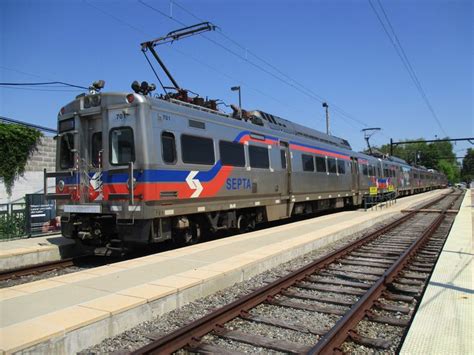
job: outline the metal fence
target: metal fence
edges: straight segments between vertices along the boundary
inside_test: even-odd
[[[366,211],[375,207],[375,209],[386,207],[387,207],[393,204],[397,203],[397,193],[394,191],[388,193],[373,195],[369,195],[364,197],[364,210]]]
[[[54,202],[46,202],[43,194],[27,194],[25,197],[25,203],[20,203],[0,204],[0,240],[38,236],[58,231],[60,230],[60,226],[59,221],[56,215],[56,207]]]

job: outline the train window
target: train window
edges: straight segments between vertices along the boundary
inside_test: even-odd
[[[128,127],[122,127],[118,128],[114,128],[110,130],[109,145],[110,156],[109,158],[112,165],[124,165],[135,160],[134,141],[132,128]]]
[[[265,147],[260,147],[251,145],[247,148],[249,149],[249,154],[250,166],[254,168],[259,168],[268,169],[269,167],[269,160],[268,149]]]
[[[384,177],[389,177],[389,173],[388,169],[385,168],[384,171]]]
[[[362,167],[362,171],[363,175],[368,176],[368,166],[365,164],[363,164]]]
[[[58,129],[59,133],[65,132],[66,131],[71,130],[75,128],[75,123],[74,118],[70,118],[72,119],[62,120],[64,121],[59,121],[58,125]]]
[[[71,168],[74,166],[74,135],[71,133],[67,133],[69,134],[66,134],[61,137],[60,150],[60,166],[62,169],[66,169]]]
[[[173,133],[169,132],[162,132],[161,136],[162,152],[162,156],[163,160],[165,163],[172,164],[176,162],[176,148],[175,137]]]
[[[102,132],[94,132],[91,138],[91,162],[94,167],[99,167],[100,163],[99,155],[101,154],[102,148]]]
[[[345,174],[345,164],[343,160],[337,160],[338,174]]]
[[[241,167],[245,167],[245,155],[244,148],[243,144],[235,142],[224,141],[220,141],[219,144],[220,154],[222,166],[223,165]]]
[[[184,163],[194,164],[213,165],[215,161],[214,149],[213,140],[209,138],[200,137],[187,135],[181,135],[181,141],[182,159]]]
[[[312,172],[314,171],[314,161],[313,156],[302,154],[302,161],[303,171],[307,171]]]
[[[329,158],[327,159],[328,165],[328,169],[329,173],[337,173],[337,167],[336,160],[333,158]]]
[[[281,149],[280,152],[281,161],[281,165],[282,169],[286,169],[287,165],[286,156],[286,151],[283,149]]]
[[[322,172],[326,173],[327,172],[326,163],[326,159],[323,157],[319,157],[317,156],[315,157],[316,161],[316,171],[318,172]]]

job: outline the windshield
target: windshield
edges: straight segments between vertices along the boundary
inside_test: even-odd
[[[115,128],[110,131],[110,161],[112,165],[124,165],[130,162],[135,160],[134,142],[132,129],[129,127],[122,127],[120,128]]]
[[[74,167],[74,135],[71,133],[61,136],[60,147],[60,169],[68,169]]]

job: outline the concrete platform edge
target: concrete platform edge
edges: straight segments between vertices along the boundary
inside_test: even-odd
[[[82,248],[76,244],[73,240],[67,240],[64,238],[63,242],[57,245],[55,244],[33,246],[25,246],[27,247],[17,249],[9,255],[0,255],[0,270],[10,270],[16,268],[30,266],[47,262],[55,261],[79,255],[84,252]]]

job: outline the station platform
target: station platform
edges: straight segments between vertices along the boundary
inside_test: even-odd
[[[428,285],[401,350],[401,354],[409,355],[416,354],[474,354],[474,299],[472,262],[473,254],[473,224],[474,220],[473,207],[473,200],[474,188],[466,193],[460,209]]]
[[[9,270],[15,268],[59,260],[77,255],[81,252],[80,248],[76,245],[74,241],[63,237],[59,234],[52,234],[47,236],[19,239],[8,241],[4,241],[0,242],[0,270]]]
[[[118,334],[138,324],[168,312],[194,300],[203,297],[247,279],[282,263],[326,245],[344,237],[363,230],[394,215],[400,211],[439,196],[449,190],[438,190],[400,199],[397,203],[382,209],[371,211],[346,211],[225,238],[118,263],[7,288],[0,289],[0,353],[74,353],[98,343],[104,339]]]

